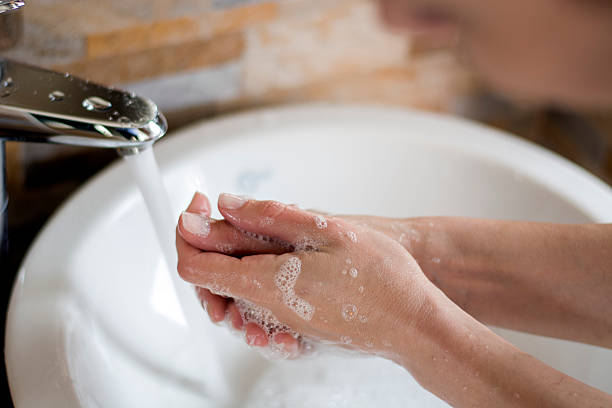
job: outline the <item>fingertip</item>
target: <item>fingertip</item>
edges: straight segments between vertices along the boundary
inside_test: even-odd
[[[206,238],[210,233],[212,224],[214,220],[202,213],[195,213],[186,211],[181,214],[178,225],[179,227],[179,232],[183,238],[192,244],[196,242],[190,242],[190,235],[199,238]]]
[[[219,210],[227,222],[240,229],[267,238],[273,237],[284,242],[293,243],[300,239],[303,235],[313,233],[319,235],[327,226],[327,222],[324,217],[310,213],[274,200],[256,200],[229,194],[222,194],[219,198]]]
[[[210,319],[215,323],[218,323],[224,320],[225,316],[225,312],[222,307],[218,306],[220,305],[216,305],[212,307],[208,307],[208,311]]]
[[[205,288],[196,286],[196,291],[204,309],[206,310],[212,322],[218,323],[224,320],[225,316],[227,303],[227,299],[220,296],[214,294]]]
[[[298,340],[290,334],[286,333],[279,333],[274,336],[274,342],[281,347],[284,351],[288,353],[290,357],[296,357],[299,353],[300,345]]]
[[[244,323],[241,316],[236,304],[232,301],[227,308],[227,312],[231,323],[234,328],[238,330],[242,330]]]
[[[196,191],[193,196],[191,201],[187,208],[186,212],[199,213],[210,217],[211,211],[211,207],[210,202],[205,194],[198,191]]]
[[[266,334],[263,329],[254,323],[248,323],[245,327],[245,336],[247,344],[258,347],[264,347],[268,345],[268,339]]]
[[[206,298],[206,294],[204,293],[208,290],[202,287],[193,285],[194,289],[198,298],[202,304],[202,306],[205,306],[207,304],[208,300]]]
[[[246,204],[248,200],[248,198],[244,196],[237,195],[226,193],[220,193],[218,200],[218,205],[219,209],[232,210],[236,210],[240,208]]]

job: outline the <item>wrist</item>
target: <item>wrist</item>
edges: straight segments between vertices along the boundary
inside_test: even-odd
[[[499,386],[496,370],[491,370],[491,365],[498,366],[498,357],[502,355],[508,356],[521,354],[518,350],[496,335],[484,325],[477,321],[439,293],[439,299],[428,306],[429,310],[427,318],[421,319],[414,334],[401,345],[402,349],[396,362],[409,371],[419,384],[453,405],[463,405],[474,396],[467,396],[465,390],[476,393]],[[480,395],[477,399],[484,398]]]
[[[447,273],[458,270],[468,264],[465,252],[465,242],[455,242],[456,228],[453,218],[445,217],[422,217],[403,220],[403,229],[406,237],[399,242],[410,252],[429,279],[435,284],[443,284]]]
[[[396,336],[394,343],[394,350],[397,355],[392,359],[407,369],[416,377],[416,373],[420,372],[421,368],[436,361],[436,355],[444,354],[453,344],[459,338],[467,336],[468,329],[472,329],[481,325],[473,319],[445,296],[443,292],[424,277],[421,286],[421,293],[412,293],[411,297],[420,299],[418,305],[400,311],[401,317],[395,316],[396,323],[392,329]],[[397,329],[402,326],[402,330]]]

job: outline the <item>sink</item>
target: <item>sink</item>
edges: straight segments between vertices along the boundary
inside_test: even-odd
[[[8,313],[5,356],[12,395],[17,407],[169,407],[350,407],[373,406],[366,401],[384,401],[387,407],[437,407],[446,405],[418,385],[404,369],[379,358],[326,353],[295,361],[272,361],[264,359],[228,330],[211,323],[193,298],[193,309],[181,314],[143,200],[124,163],[118,162],[93,179],[61,207],[40,233],[23,262],[14,287]],[[554,154],[496,130],[447,116],[383,107],[328,105],[309,105],[250,112],[201,123],[178,132],[156,145],[156,153],[176,217],[198,189],[214,197],[224,191],[293,203],[337,213],[362,213],[395,217],[451,215],[562,222],[612,222],[612,190],[590,174]],[[556,368],[608,392],[612,392],[612,350],[510,331],[496,329],[503,337]]]

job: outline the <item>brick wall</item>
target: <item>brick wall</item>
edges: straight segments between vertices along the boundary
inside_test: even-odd
[[[106,84],[119,84],[152,96],[165,95],[156,100],[168,113],[214,105],[217,110],[288,101],[326,100],[391,103],[445,111],[454,98],[469,89],[469,77],[448,50],[417,50],[414,39],[389,33],[379,22],[374,2],[363,0],[286,0],[282,1],[178,0],[113,0],[101,2],[96,0],[41,0],[29,3],[25,10],[25,34],[23,44],[7,54],[13,58],[79,75]],[[192,89],[185,97],[174,89]]]

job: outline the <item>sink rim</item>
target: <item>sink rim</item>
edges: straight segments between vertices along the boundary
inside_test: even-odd
[[[378,107],[355,105],[316,104],[310,105],[265,109],[230,115],[196,124],[180,130],[178,135],[160,143],[155,151],[162,169],[185,152],[184,148],[196,129],[200,136],[198,149],[210,148],[234,139],[221,136],[232,131],[250,129],[257,125],[263,129],[267,126],[274,127],[283,122],[311,121],[325,119],[351,118],[358,120],[386,117],[399,122],[416,121],[429,126],[433,129],[447,126],[464,131],[469,136],[461,135],[460,143],[466,150],[485,155],[491,160],[507,165],[523,162],[522,171],[585,211],[588,216],[598,221],[612,221],[612,189],[603,182],[583,169],[563,158],[532,143],[489,127],[451,116],[400,108]],[[16,380],[11,374],[14,370],[10,357],[12,347],[19,343],[14,336],[18,330],[19,318],[15,315],[16,303],[25,301],[19,294],[19,289],[25,278],[24,266],[31,258],[36,257],[37,248],[53,236],[55,230],[63,225],[68,213],[76,211],[83,201],[102,185],[115,186],[115,195],[128,194],[135,183],[116,183],[120,180],[125,181],[126,166],[119,162],[104,170],[89,181],[67,200],[54,214],[40,231],[25,257],[13,287],[7,315],[5,342],[5,358],[11,391]]]

